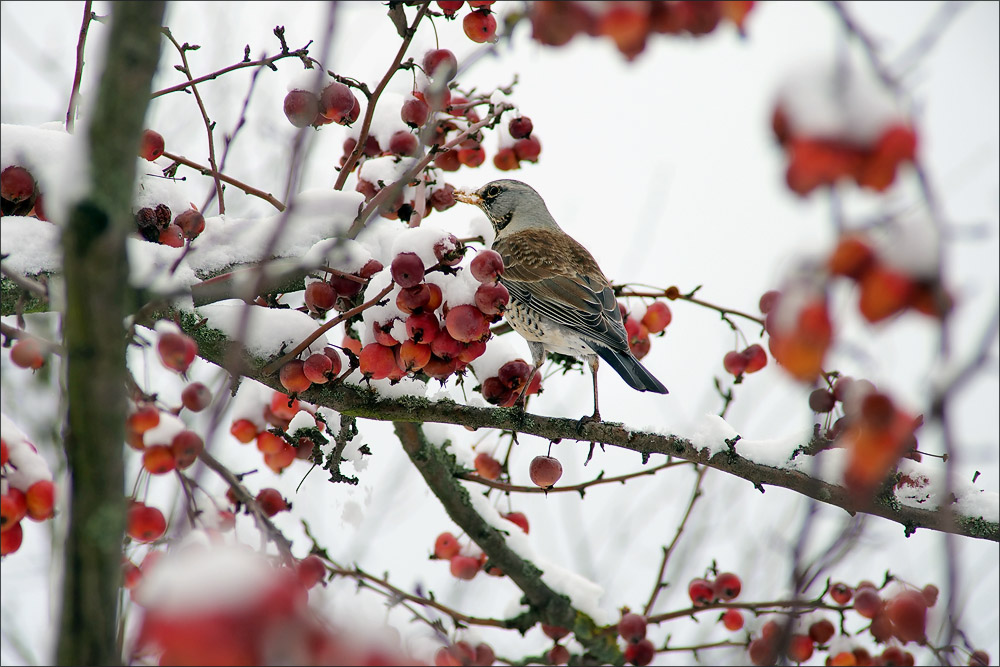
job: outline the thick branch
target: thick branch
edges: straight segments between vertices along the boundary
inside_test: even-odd
[[[126,416],[125,363],[125,326],[128,268],[125,240],[134,224],[129,213],[136,174],[136,154],[159,52],[159,31],[165,3],[153,2],[114,4],[104,74],[100,80],[88,144],[93,147],[89,172],[94,184],[88,197],[72,207],[63,237],[66,304],[64,331],[67,355],[65,447],[71,476],[68,529],[65,541],[63,594],[57,653],[58,664],[114,665],[122,662],[116,641],[121,549],[125,520],[123,456],[124,421]]]
[[[421,425],[408,421],[397,421],[394,427],[405,451],[432,491],[442,503],[450,517],[487,555],[492,565],[498,567],[523,591],[528,602],[544,623],[573,629],[577,640],[604,664],[621,664],[622,657],[613,637],[601,632],[589,617],[574,609],[567,598],[553,591],[541,578],[542,572],[531,563],[523,559],[508,546],[502,533],[486,522],[473,508],[468,492],[454,476],[456,464],[452,455],[445,448],[426,442]]]

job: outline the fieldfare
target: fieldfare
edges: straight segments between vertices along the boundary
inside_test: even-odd
[[[488,183],[475,192],[456,190],[455,197],[460,201],[478,206],[487,216],[497,233],[492,248],[502,256],[505,268],[500,280],[511,296],[504,316],[511,327],[527,340],[534,364],[533,378],[549,352],[581,357],[589,364],[593,375],[594,407],[593,420],[599,421],[597,373],[600,358],[606,361],[630,385],[638,391],[669,392],[631,353],[620,310],[611,285],[590,253],[560,228],[550,214],[541,196],[531,187],[520,181],[505,179]]]

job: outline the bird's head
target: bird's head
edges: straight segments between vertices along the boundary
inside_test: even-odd
[[[478,206],[487,216],[499,237],[503,233],[535,228],[559,228],[548,211],[543,199],[532,187],[520,181],[508,179],[503,179],[490,182],[474,191],[464,190],[456,190],[454,194],[458,201]]]

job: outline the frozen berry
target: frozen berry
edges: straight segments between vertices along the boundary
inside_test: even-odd
[[[540,487],[548,489],[552,487],[560,478],[562,474],[562,466],[558,459],[550,456],[536,456],[531,462],[529,466],[529,477],[534,484]]]
[[[286,117],[294,127],[301,128],[311,125],[319,112],[319,101],[316,95],[310,91],[300,90],[292,90],[285,96],[283,106]]]

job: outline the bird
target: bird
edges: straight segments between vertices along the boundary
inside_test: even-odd
[[[459,189],[454,192],[457,201],[478,206],[486,215],[497,233],[491,248],[503,258],[504,269],[498,280],[509,292],[510,300],[503,314],[508,324],[528,342],[534,368],[525,386],[529,385],[550,352],[581,358],[590,366],[593,380],[594,413],[580,421],[600,421],[597,375],[600,360],[605,360],[633,389],[667,394],[668,390],[631,353],[621,312],[611,284],[590,252],[557,224],[539,193],[525,182],[509,179],[490,181],[475,191]]]

